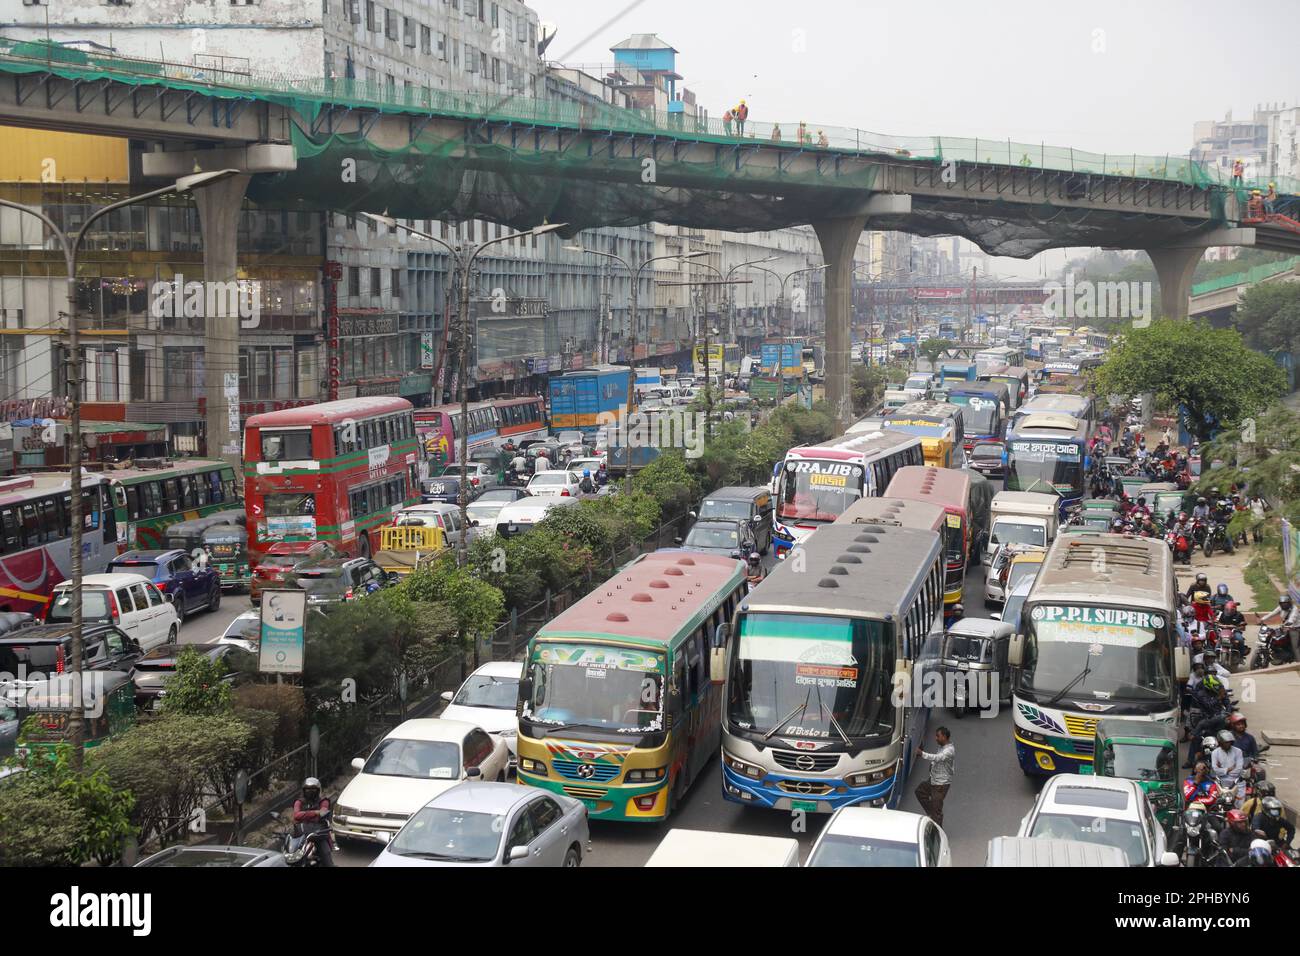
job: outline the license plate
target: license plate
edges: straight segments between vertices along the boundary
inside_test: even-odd
[[[816,812],[819,804],[815,801],[797,800],[791,800],[791,810],[810,812]]]
[[[428,486],[428,493],[434,495],[440,495],[444,493],[445,489],[444,485],[439,483]]]

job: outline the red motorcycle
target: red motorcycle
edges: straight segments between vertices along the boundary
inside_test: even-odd
[[[1192,549],[1191,542],[1186,534],[1176,532],[1171,530],[1165,536],[1166,543],[1172,551],[1175,563],[1181,562],[1189,566]]]

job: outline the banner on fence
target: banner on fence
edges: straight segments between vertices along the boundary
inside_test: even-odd
[[[305,623],[307,592],[299,589],[287,590],[270,590],[262,592],[259,662],[259,671],[265,673],[283,673],[295,674],[303,672],[303,653],[305,642]]]

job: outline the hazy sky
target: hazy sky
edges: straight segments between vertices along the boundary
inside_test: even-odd
[[[612,63],[609,47],[633,33],[656,33],[678,50],[677,71],[713,116],[745,97],[754,120],[856,127],[886,134],[973,136],[1062,145],[1095,152],[1186,153],[1191,146],[1193,121],[1224,116],[1248,117],[1258,103],[1300,103],[1300,72],[1294,46],[1300,31],[1300,0],[1253,0],[1209,3],[1202,0],[1089,0],[1079,3],[1033,0],[881,2],[752,0],[529,0],[543,20],[559,27],[546,58],[572,63]],[[1017,274],[1037,274],[1038,265],[998,259]],[[1064,262],[1061,251],[1047,254],[1052,266]]]

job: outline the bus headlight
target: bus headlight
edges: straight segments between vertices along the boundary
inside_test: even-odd
[[[1047,742],[1047,738],[1043,735],[1017,727],[1016,731],[1023,740],[1030,742],[1044,744]]]
[[[743,761],[731,755],[724,752],[724,761],[728,767],[741,774],[754,779],[763,779],[764,772],[761,768]]]
[[[861,772],[848,775],[845,782],[851,787],[862,787],[877,783],[889,778],[894,772],[893,766],[881,769]]]
[[[663,779],[666,773],[666,767],[648,769],[636,769],[627,771],[625,778],[625,782],[632,783],[655,782]]]
[[[529,758],[521,756],[518,761],[519,769],[528,772],[547,777],[548,773],[545,763]]]

